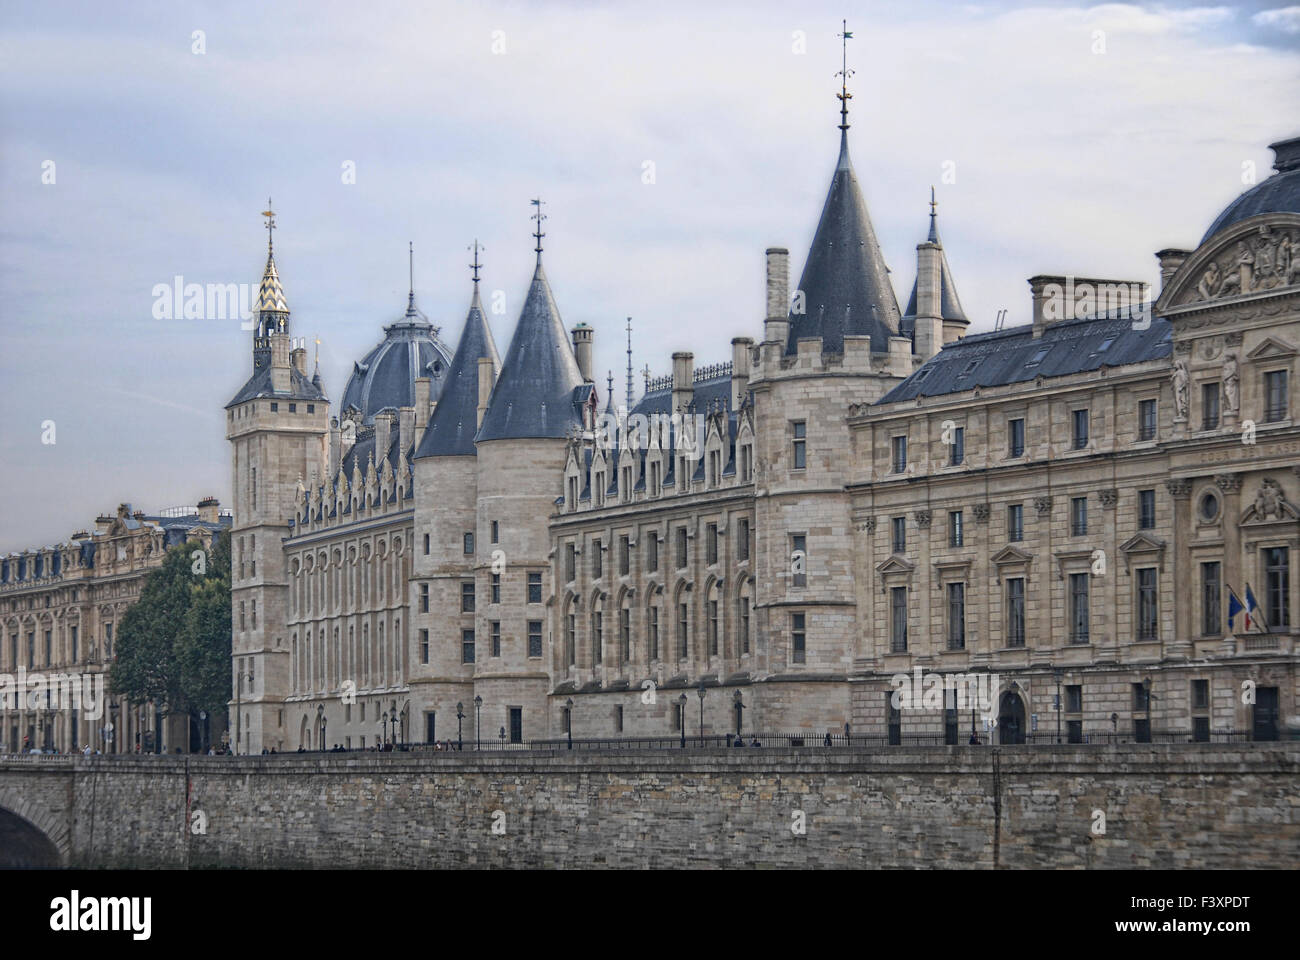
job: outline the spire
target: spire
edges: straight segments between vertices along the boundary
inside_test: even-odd
[[[634,397],[631,335],[632,327],[632,319],[629,315],[627,319],[627,373],[626,371],[627,383],[626,406],[628,411],[632,411]]]
[[[841,121],[839,128],[842,132],[842,142],[844,141],[849,125],[847,120],[848,110],[848,102],[852,95],[847,92],[847,79],[852,76],[854,72],[847,68],[847,40],[853,38],[853,33],[847,30],[847,23],[845,19],[842,23],[842,33],[838,35],[842,40],[842,69],[836,75],[842,78],[842,88],[837,97],[841,102]]]
[[[935,199],[935,189],[932,184],[931,189],[930,212],[930,227],[927,240],[931,243],[938,243],[939,241],[937,230],[936,213],[937,203]]]
[[[480,267],[477,256],[478,242],[474,242],[475,253],[472,300],[456,351],[451,361],[442,390],[414,458],[438,456],[472,456],[476,454],[474,437],[477,426],[478,384],[478,362],[482,357],[492,360],[494,370],[501,370],[501,361],[480,300],[477,274]]]
[[[472,278],[476,292],[478,288],[479,279],[479,272],[482,266],[478,257],[479,252],[485,249],[479,243],[475,237],[474,243],[468,249],[473,251],[474,255],[474,260],[470,266],[472,270]]]
[[[535,198],[529,202],[537,208],[535,213],[531,217],[536,223],[536,228],[533,234],[536,241],[535,251],[537,256],[537,264],[540,268],[542,249],[542,238],[546,235],[541,229],[542,221],[546,220],[547,216],[543,214],[542,207],[545,202],[539,198]]]
[[[617,413],[613,401],[613,375],[611,369],[607,375],[607,401],[605,409],[605,413],[613,414]]]
[[[965,324],[969,322],[961,306],[947,259],[937,230],[937,203],[935,197],[935,189],[931,185],[930,214],[929,231],[925,243],[933,245],[937,250],[939,262],[939,287],[938,316],[945,321]],[[914,330],[914,321],[918,314],[918,304],[917,283],[915,280],[900,329],[906,336]]]
[[[475,442],[512,438],[565,438],[571,427],[582,427],[579,411],[575,406],[575,391],[583,385],[583,379],[540,260],[540,219],[534,236],[538,238],[538,262],[507,353]],[[543,218],[539,200],[534,200],[539,209],[534,218]]]
[[[408,267],[409,281],[408,304],[407,315],[411,316],[415,315],[415,306],[413,286],[413,242],[408,240]]]
[[[900,314],[891,281],[848,153],[847,134],[847,78],[852,75],[846,60],[847,39],[852,37],[845,24],[843,53],[841,101],[841,141],[839,155],[830,186],[802,274],[795,305],[790,314],[786,355],[796,354],[799,338],[821,338],[824,353],[842,354],[845,335],[871,336],[871,350],[876,353],[888,352],[888,338],[899,335]]]
[[[289,311],[275,264],[273,252],[273,232],[276,226],[275,215],[269,197],[268,208],[261,213],[266,219],[266,226],[268,233],[268,258],[260,286],[258,299],[254,309],[254,314],[270,313],[283,315],[286,322]],[[285,327],[284,322],[278,322],[279,329],[283,331]]]

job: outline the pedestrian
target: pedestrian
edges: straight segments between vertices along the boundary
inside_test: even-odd
[[[83,749],[83,754],[87,757],[91,756],[92,749],[90,745],[86,744]]]

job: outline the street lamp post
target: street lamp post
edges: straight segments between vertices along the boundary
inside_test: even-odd
[[[736,737],[740,738],[742,731],[742,723],[743,711],[745,708],[741,691],[736,689],[733,696],[736,722]]]
[[[325,723],[324,714],[324,708],[323,704],[318,704],[317,713],[317,729],[319,744],[319,749],[322,753],[325,749],[324,740]]]
[[[476,694],[473,702],[475,707],[476,715],[475,743],[476,751],[480,749],[480,733],[481,715],[482,697]]]
[[[706,694],[706,690],[702,680],[697,692],[700,708],[700,718],[699,727],[700,745],[703,746],[704,734],[704,703]]]
[[[462,702],[458,702],[456,706],[457,707],[458,735],[458,751],[463,750],[462,723],[464,716]]]
[[[506,734],[504,726],[500,727],[499,737],[502,751],[504,748]]]
[[[567,748],[572,751],[572,735],[574,699],[568,698],[566,704],[567,712],[566,716]]]
[[[383,740],[383,746],[387,747],[389,740],[389,715],[388,711],[384,711],[382,715],[382,725],[384,729]]]
[[[679,713],[680,739],[680,745],[683,750],[686,746],[685,739],[685,712],[687,701],[686,693],[682,693],[678,699]]]

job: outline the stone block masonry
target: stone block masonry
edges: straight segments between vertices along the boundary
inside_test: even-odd
[[[675,752],[291,755],[239,758],[15,758],[0,760],[0,816],[22,815],[54,841],[66,865],[99,867],[644,868],[722,867],[749,868],[1290,868],[1300,848],[1300,743],[1097,745],[1016,748],[744,749]],[[200,812],[206,833],[192,829]]]

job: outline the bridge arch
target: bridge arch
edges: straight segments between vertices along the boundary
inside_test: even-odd
[[[61,822],[47,810],[7,789],[0,788],[0,869],[26,868],[52,868],[67,865],[69,858],[69,828],[67,823]]]

